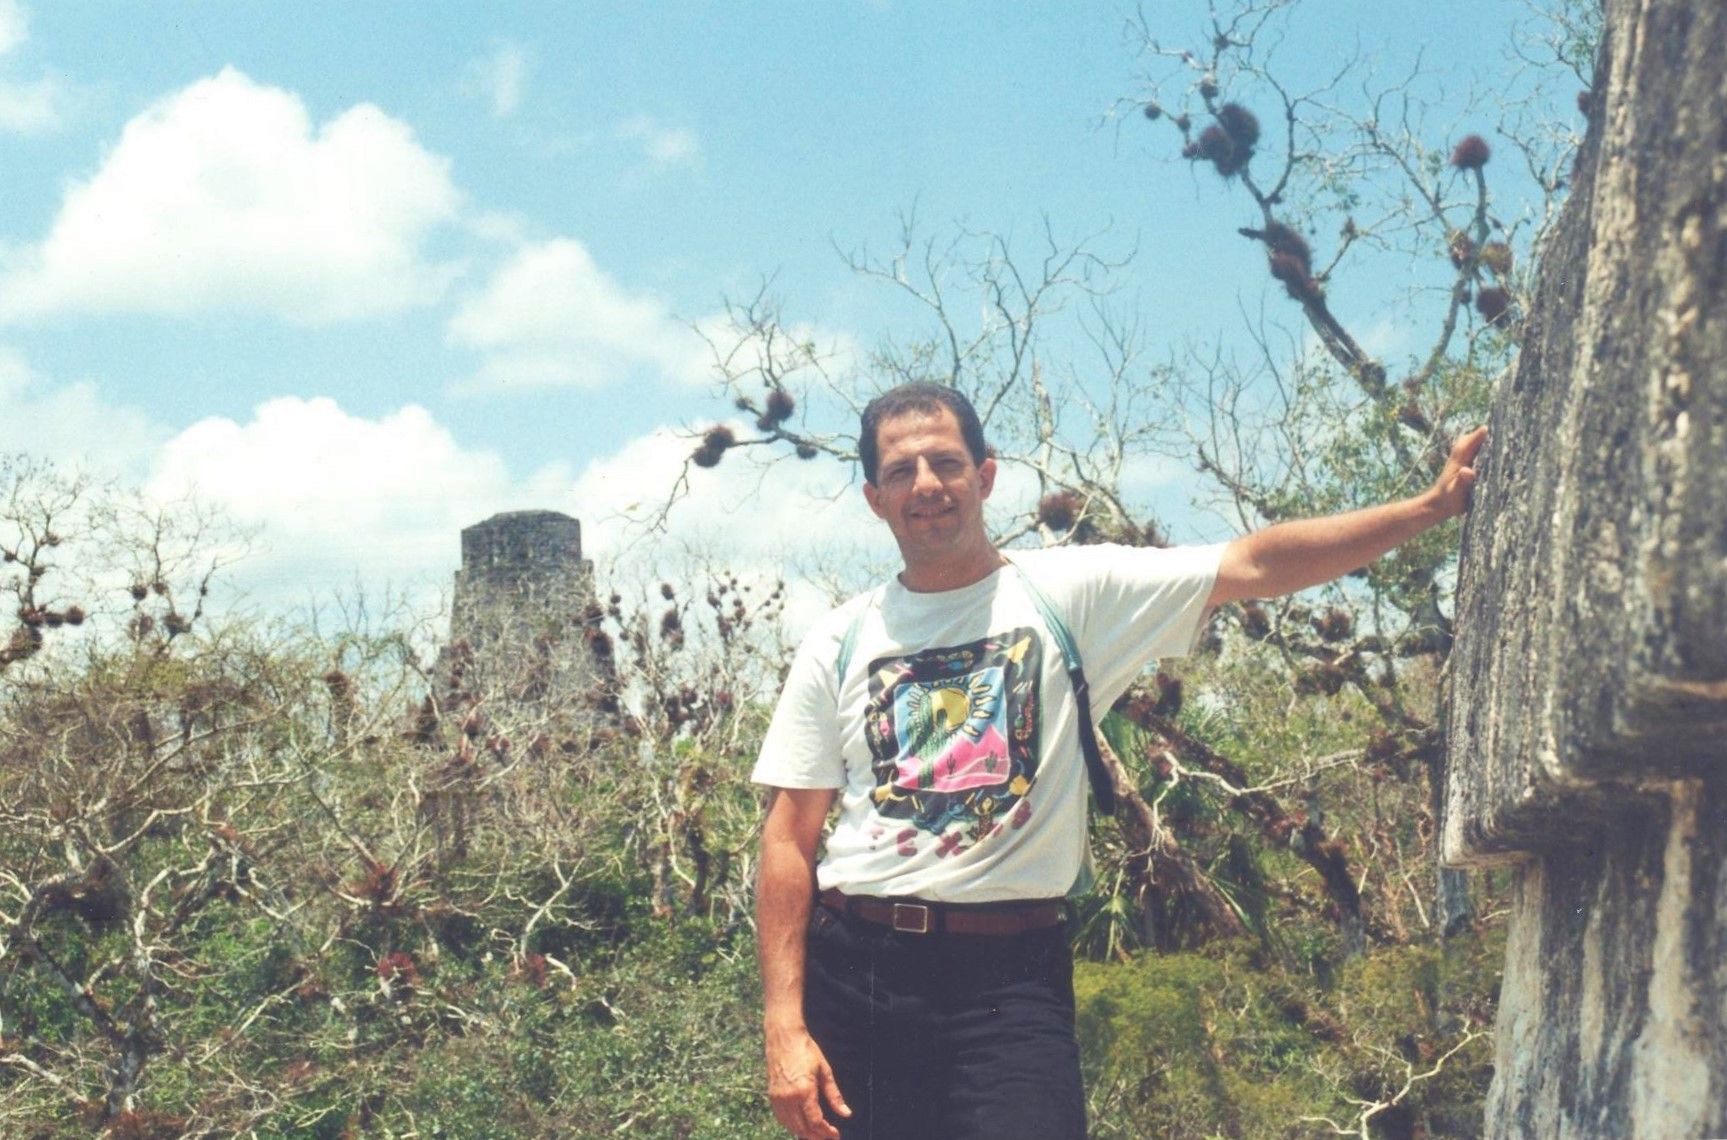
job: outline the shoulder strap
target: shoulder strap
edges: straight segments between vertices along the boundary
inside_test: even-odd
[[[842,637],[835,662],[835,683],[836,693],[843,684],[850,660],[855,651],[856,643],[863,623],[870,607],[866,604],[858,606],[857,611],[849,623]]]
[[[1080,743],[1097,808],[1103,815],[1113,815],[1115,808],[1114,786],[1102,760],[1093,721],[1089,688],[1077,642],[1055,606],[1027,573],[1010,559],[1008,563],[1013,569],[1058,644],[1074,694]]]
[[[1070,675],[1084,668],[1076,640],[1049,598],[1017,564],[1010,561],[1021,583],[1057,642],[1066,668]]]

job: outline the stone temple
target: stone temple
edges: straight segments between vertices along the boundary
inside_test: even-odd
[[[589,689],[595,678],[593,659],[581,635],[597,616],[593,564],[582,556],[580,521],[558,512],[541,510],[500,513],[461,531],[462,565],[455,575],[449,646],[445,650],[445,668],[458,672],[460,687],[493,700],[540,700],[553,693],[576,694]]]

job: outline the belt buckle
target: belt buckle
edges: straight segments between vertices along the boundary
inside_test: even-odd
[[[891,927],[897,932],[920,934],[930,933],[931,908],[925,904],[895,902],[892,906]]]

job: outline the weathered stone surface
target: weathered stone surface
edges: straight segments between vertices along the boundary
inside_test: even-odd
[[[496,700],[538,699],[548,693],[566,697],[586,689],[595,676],[594,663],[581,635],[594,603],[593,564],[582,557],[580,521],[552,510],[501,513],[462,530],[462,568],[456,574],[451,619],[451,643],[439,672],[460,671],[460,688]]]
[[[462,567],[456,574],[451,633],[457,637],[468,636],[472,626],[492,604],[544,597],[559,607],[575,613],[588,598],[575,599],[573,593],[591,594],[592,563],[582,558],[580,522],[559,511],[506,511],[462,530]]]
[[[1485,1131],[1494,1136],[1727,1136],[1727,377],[1727,5],[1718,0],[1609,0],[1590,122],[1571,199],[1543,260],[1516,375],[1496,401],[1489,454],[1466,531],[1446,718],[1448,746],[1443,852],[1451,863],[1519,862],[1501,1004],[1497,1067]]]

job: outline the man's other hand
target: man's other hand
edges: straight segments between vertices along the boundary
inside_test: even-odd
[[[820,1048],[806,1030],[777,1033],[770,1031],[767,1040],[768,1089],[773,1112],[778,1122],[800,1140],[839,1140],[840,1132],[827,1121],[822,1109],[823,1100],[841,1117],[852,1115],[841,1094],[831,1068]]]
[[[1470,489],[1477,478],[1475,461],[1487,437],[1487,427],[1479,427],[1454,441],[1444,467],[1429,494],[1445,518],[1463,514],[1468,509]]]

